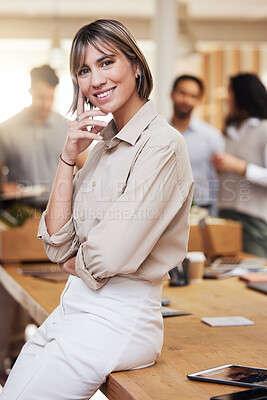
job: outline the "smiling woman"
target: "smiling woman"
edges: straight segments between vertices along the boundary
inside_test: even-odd
[[[78,100],[79,86],[88,101],[105,112],[113,112],[111,104],[106,107],[105,106],[112,96],[115,89],[117,93],[116,98],[123,96],[120,103],[125,103],[125,95],[131,97],[131,89],[133,97],[129,100],[137,101],[142,100],[146,101],[151,93],[153,86],[153,80],[149,67],[145,58],[131,34],[126,28],[119,24],[114,28],[114,21],[106,21],[102,25],[95,23],[90,24],[90,30],[88,29],[89,25],[85,26],[78,31],[72,45],[70,60],[70,70],[73,82],[74,90],[74,97],[72,107],[72,111],[76,110]],[[88,92],[89,86],[90,81],[92,92]],[[88,66],[88,62],[92,64]],[[124,95],[125,88],[127,89]]]
[[[59,305],[24,347],[0,396],[1,400],[19,399],[24,400],[49,399],[58,400],[89,399],[112,371],[144,368],[153,365],[161,350],[163,339],[163,325],[160,311],[162,284],[168,277],[168,271],[185,258],[189,231],[189,215],[193,191],[193,182],[189,159],[184,139],[174,128],[170,127],[164,118],[158,115],[149,97],[152,89],[152,77],[146,60],[129,31],[117,20],[98,20],[78,30],[73,42],[70,59],[70,68],[74,89],[72,112],[77,112],[77,118],[70,123],[68,135],[60,157],[57,173],[47,209],[41,219],[38,235],[42,240],[49,258],[70,275]],[[94,142],[98,142],[91,152],[84,166],[73,179],[73,167],[79,154]],[[108,124],[94,117],[104,118],[108,112],[114,117]],[[85,112],[85,105],[88,101],[95,107]]]

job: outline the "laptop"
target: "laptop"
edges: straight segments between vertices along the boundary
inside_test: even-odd
[[[258,257],[254,257],[243,259],[244,258],[228,257],[219,257],[212,262],[209,266],[205,267],[204,272],[204,278],[209,278],[218,279],[227,278],[233,276],[241,276],[247,273],[251,273],[252,272],[256,273],[261,272],[265,272],[267,268],[263,268],[266,262],[266,259]]]
[[[222,269],[227,269],[228,271],[232,268],[237,268],[237,267],[246,269],[247,270],[254,270],[261,269],[264,265],[266,263],[266,259],[265,258],[257,257],[246,258],[226,257],[218,257],[211,263],[211,267],[214,267]]]
[[[265,294],[267,294],[267,282],[263,282],[259,283],[248,283],[247,286],[248,288],[256,290]]]

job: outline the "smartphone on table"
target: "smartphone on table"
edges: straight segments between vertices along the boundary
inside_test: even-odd
[[[226,394],[212,397],[211,396],[210,400],[260,400],[267,399],[267,388],[262,388],[256,387],[258,388],[253,388],[248,390],[240,391],[233,393]]]

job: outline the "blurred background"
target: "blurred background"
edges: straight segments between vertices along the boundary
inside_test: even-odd
[[[72,87],[68,70],[68,59],[72,38],[80,27],[98,18],[117,18],[129,28],[137,39],[150,64],[155,82],[152,98],[160,112],[170,119],[171,113],[171,103],[169,97],[172,80],[180,73],[191,73],[202,77],[207,85],[205,100],[198,111],[201,117],[213,125],[221,128],[228,76],[241,71],[257,73],[267,86],[267,0],[129,0],[0,0],[0,122],[15,114],[32,102],[28,90],[30,83],[29,72],[33,67],[48,63],[55,69],[60,77],[60,84],[56,92],[55,110],[66,116],[72,97]]]

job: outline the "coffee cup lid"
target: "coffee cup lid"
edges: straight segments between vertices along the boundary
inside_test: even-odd
[[[186,256],[186,258],[187,258],[191,261],[196,261],[200,262],[201,261],[205,261],[206,259],[206,258],[203,252],[188,252]]]

